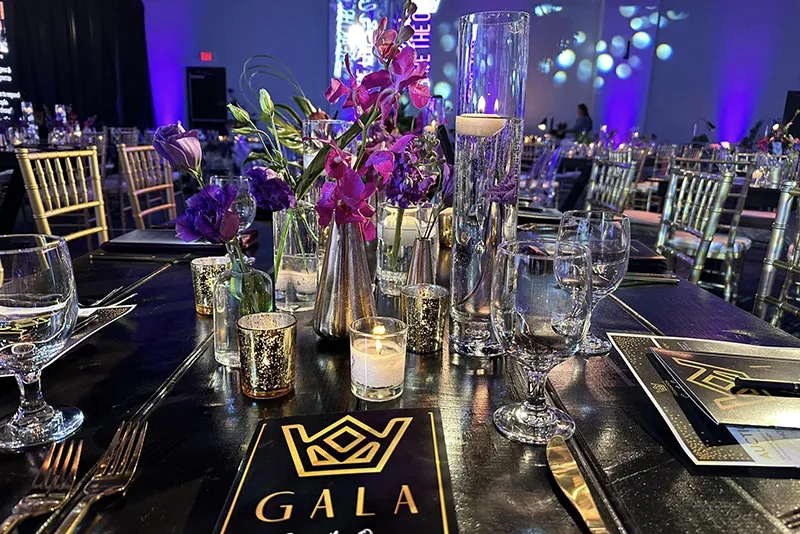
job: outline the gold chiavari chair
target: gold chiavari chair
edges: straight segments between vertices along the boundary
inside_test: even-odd
[[[170,219],[175,219],[177,215],[175,193],[171,166],[159,156],[154,147],[150,146],[128,147],[121,143],[119,148],[122,171],[125,179],[130,207],[123,209],[123,222],[125,218],[125,211],[131,208],[137,229],[146,229],[144,218],[158,212],[167,210]],[[156,205],[151,206],[153,194],[157,194]],[[143,201],[145,205],[145,209],[140,208]]]
[[[117,146],[121,144],[131,147],[140,145],[141,137],[139,129],[135,127],[114,127],[109,129],[109,134],[110,142]]]
[[[622,213],[627,205],[629,195],[636,175],[637,162],[633,159],[633,152],[627,149],[608,153],[607,157],[595,159],[586,199],[585,209],[605,209]]]
[[[101,181],[104,182],[107,172],[108,150],[108,133],[107,128],[104,127],[101,131],[89,132],[83,132],[81,136],[81,148],[88,148],[94,146],[97,148]]]
[[[85,236],[91,250],[91,236],[97,234],[99,245],[108,240],[108,230],[96,147],[82,150],[31,153],[28,149],[18,149],[17,155],[34,218],[39,232],[45,234],[52,234],[51,227],[56,226],[50,222],[52,218],[68,215],[83,215],[84,228],[64,236],[68,242]],[[94,221],[89,216],[90,209],[94,209]]]
[[[734,167],[730,161],[692,159],[692,165],[710,168],[716,166],[716,172],[708,172],[680,167],[679,157],[673,160],[669,186],[665,199],[656,246],[657,251],[665,255],[672,266],[678,258],[691,266],[690,282],[707,288],[722,289],[725,299],[734,303],[738,295],[738,285],[745,254],[753,244],[749,238],[736,235],[749,186],[751,172],[745,176],[739,192],[733,193]],[[723,271],[715,270],[706,265],[708,259],[722,261]],[[709,279],[700,278],[704,271]],[[714,280],[722,277],[722,284]]]
[[[774,326],[781,326],[784,314],[788,313],[796,317],[800,317],[799,297],[800,271],[800,227],[795,227],[795,234],[790,240],[786,239],[786,234],[793,211],[797,208],[800,191],[797,181],[787,181],[782,185],[777,211],[765,260],[755,299],[753,314],[767,321]],[[776,295],[775,291],[779,273],[783,273],[784,277]]]

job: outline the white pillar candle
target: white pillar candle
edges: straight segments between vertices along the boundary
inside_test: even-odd
[[[403,383],[405,370],[405,348],[393,341],[367,338],[361,338],[351,342],[351,380],[361,385],[373,388],[383,388],[396,386]]]
[[[507,121],[505,118],[492,114],[463,114],[456,117],[456,134],[461,135],[480,137],[488,137],[493,136],[500,132],[505,126]]]
[[[400,246],[413,246],[415,238],[422,236],[423,233],[417,216],[418,214],[417,209],[413,210],[407,210],[402,217],[401,237]],[[388,214],[384,221],[382,232],[382,239],[386,245],[393,245],[397,226],[397,213],[394,209],[392,213]]]

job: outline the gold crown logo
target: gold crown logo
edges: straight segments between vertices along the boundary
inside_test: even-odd
[[[285,425],[282,429],[298,475],[300,477],[353,474],[377,473],[381,472],[412,421],[412,417],[401,417],[390,419],[382,433],[350,415],[346,415],[337,421],[309,437],[305,427],[299,424]]]
[[[742,390],[748,395],[739,395],[733,392],[736,378],[750,378],[747,372],[706,364],[675,356],[671,358],[679,365],[695,370],[693,374],[687,378],[687,381],[700,387],[714,392],[720,395],[712,401],[722,410],[727,410],[777,400],[766,392],[753,389]]]

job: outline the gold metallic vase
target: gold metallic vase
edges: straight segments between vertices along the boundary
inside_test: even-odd
[[[212,315],[213,307],[213,290],[215,282],[220,275],[230,268],[230,259],[226,256],[218,257],[205,257],[193,259],[190,264],[195,300],[195,308],[197,313],[203,315]]]
[[[285,313],[259,313],[244,316],[237,321],[242,391],[246,396],[257,399],[273,398],[285,395],[293,391],[297,353],[297,322],[293,315]]]
[[[416,237],[412,249],[408,272],[406,280],[406,285],[421,284],[435,284],[434,252],[432,239],[428,238]]]
[[[340,226],[332,222],[324,259],[321,269],[312,325],[315,332],[323,338],[331,340],[341,340],[349,338],[348,326],[357,319],[376,315],[376,310],[362,227],[354,223],[346,223]]]
[[[444,248],[451,248],[453,244],[453,208],[446,208],[440,213],[438,218],[439,238],[440,246]]]

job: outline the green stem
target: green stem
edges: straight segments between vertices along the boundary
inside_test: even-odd
[[[397,208],[396,228],[395,231],[392,249],[390,256],[390,267],[392,270],[396,270],[400,245],[402,236],[402,225],[405,208]]]
[[[306,257],[306,254],[304,249],[302,236],[301,236],[299,223],[297,216],[293,220],[296,229],[297,235],[297,240],[301,255],[303,259],[304,267],[307,273],[309,272],[308,261]]]
[[[286,217],[277,246],[275,258],[274,272],[275,274],[275,283],[277,284],[278,277],[280,268],[281,268],[282,257],[290,224],[294,214],[292,210],[286,210]]]
[[[444,209],[444,205],[442,204],[437,205],[434,213],[432,217],[429,221],[424,236],[425,239],[429,239],[433,228],[437,221],[439,216]]]
[[[201,190],[204,186],[204,185],[200,171],[196,170],[188,170],[189,174],[190,174],[194,177],[198,184]]]

